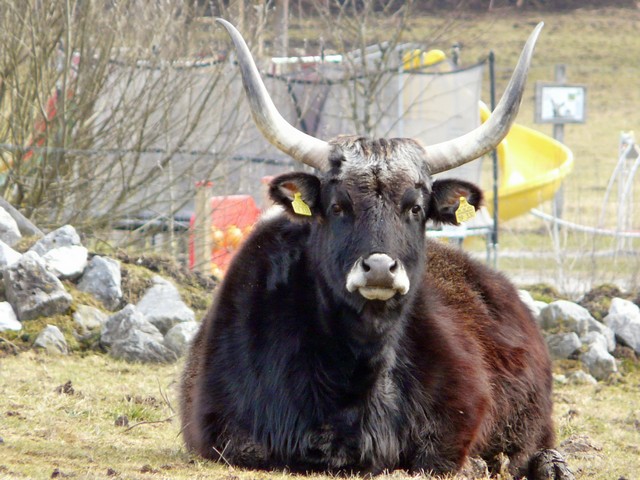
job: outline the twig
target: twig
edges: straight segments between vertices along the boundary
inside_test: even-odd
[[[162,387],[159,381],[159,379],[157,379],[158,387],[160,394],[162,398],[173,414],[175,414],[175,410],[172,405],[168,397],[162,389]]]
[[[224,454],[228,447],[230,443],[228,441],[221,453],[216,447],[212,446],[211,448],[219,455],[219,459],[217,460],[222,460],[227,466],[232,468],[232,466],[227,460],[224,456]]]
[[[175,416],[176,415],[171,415],[171,416],[165,419],[157,421],[142,421],[132,425],[123,431],[127,432],[138,426],[146,424],[170,423]]]
[[[14,350],[14,354],[15,353],[19,352],[19,349],[17,345],[7,339],[3,337],[0,337],[0,342],[4,342],[11,346]]]

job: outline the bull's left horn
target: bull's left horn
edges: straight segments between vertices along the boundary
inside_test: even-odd
[[[311,136],[297,129],[288,123],[281,115],[276,108],[266,89],[250,52],[243,38],[234,26],[224,19],[219,18],[215,20],[226,28],[235,46],[244,86],[255,123],[268,141],[282,151],[296,160],[322,171],[326,171],[329,166],[328,156],[330,148],[328,143]]]
[[[536,41],[544,24],[540,22],[531,34],[524,47],[512,77],[498,105],[487,121],[473,131],[454,139],[426,147],[426,161],[432,174],[452,169],[479,157],[495,148],[507,134],[517,115],[523,94],[527,76]]]

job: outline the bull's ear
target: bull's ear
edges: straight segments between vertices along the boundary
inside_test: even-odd
[[[276,177],[271,181],[269,189],[269,194],[272,200],[277,204],[282,206],[289,216],[297,220],[308,221],[313,220],[319,216],[321,212],[320,203],[320,197],[321,187],[320,180],[315,175],[299,172],[294,172],[281,175]]]
[[[481,190],[475,185],[465,181],[454,179],[445,179],[441,180],[436,180],[433,185],[433,190],[429,205],[427,217],[436,222],[453,224],[458,226],[459,222],[456,216],[456,212],[460,208],[461,202],[461,198],[464,198],[468,204],[472,206],[474,210],[478,210],[483,200],[483,195]]]

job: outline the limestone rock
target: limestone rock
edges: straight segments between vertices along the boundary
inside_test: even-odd
[[[638,354],[640,354],[640,314],[633,316],[634,315],[616,314],[609,314],[604,320],[607,325],[614,331],[617,338],[625,345],[633,349]]]
[[[616,344],[614,331],[606,325],[594,319],[588,320],[588,330],[587,334],[593,332],[601,334],[606,340],[607,346],[607,350],[610,354],[615,350]]]
[[[90,334],[95,331],[101,331],[102,327],[109,317],[97,308],[85,305],[78,305],[73,315],[73,319],[75,323],[77,334],[82,337]]]
[[[546,303],[542,302],[535,301],[529,292],[525,290],[519,290],[518,293],[520,298],[533,314],[534,318],[538,319],[542,307],[547,305]]]
[[[67,355],[69,351],[67,343],[61,331],[55,326],[51,325],[47,325],[47,327],[40,332],[35,341],[34,347],[43,349],[50,354],[60,354]]]
[[[75,280],[81,276],[88,263],[87,259],[88,251],[85,247],[77,245],[72,245],[52,249],[48,251],[43,255],[43,259],[48,268],[60,279],[66,279]]]
[[[176,324],[168,331],[164,338],[164,342],[165,346],[175,352],[177,356],[182,356],[187,350],[192,340],[198,331],[200,324],[194,321],[189,321]]]
[[[19,252],[16,251],[4,242],[0,240],[0,269],[14,265],[22,256]]]
[[[165,346],[163,336],[156,327],[146,320],[142,314],[132,305],[127,305],[124,309],[109,317],[102,328],[101,343],[107,347],[111,356],[129,361],[164,363],[173,361],[177,359],[176,354]]]
[[[625,315],[631,317],[635,317],[640,316],[640,307],[631,301],[616,297],[611,300],[611,302],[608,314],[611,315]]]
[[[7,300],[11,303],[20,321],[30,320],[42,316],[51,316],[66,312],[71,305],[72,297],[67,293],[59,279],[45,267],[44,262],[38,254],[30,251],[24,254],[16,264],[4,270],[3,275]]]
[[[565,375],[561,374],[552,374],[552,376],[554,383],[563,385],[568,383],[567,377]]]
[[[549,350],[549,352],[554,359],[567,359],[573,355],[577,351],[581,348],[582,344],[581,340],[575,332],[568,333],[563,333],[550,335],[545,339]]]
[[[591,375],[581,370],[579,370],[570,374],[567,380],[569,383],[579,385],[585,385],[589,384],[593,385],[597,384],[597,380]]]
[[[20,231],[16,222],[13,218],[4,208],[0,207],[0,240],[10,246],[15,245],[22,237]]]
[[[607,340],[607,351],[612,352],[615,348],[615,336],[613,331],[605,325],[598,321],[583,307],[575,303],[564,300],[559,300],[551,303],[541,311],[540,316],[542,329],[551,329],[559,327],[575,333],[580,337],[594,331],[603,334]]]
[[[69,225],[65,225],[49,233],[35,243],[30,250],[35,252],[42,256],[50,250],[66,246],[77,246],[81,245],[80,237],[73,226]]]
[[[540,315],[543,328],[548,329],[559,327],[564,327],[568,330],[577,333],[579,336],[588,332],[589,319],[594,319],[585,308],[575,303],[564,300],[559,300],[551,303],[541,311]]]
[[[598,380],[604,380],[617,371],[617,367],[615,359],[603,346],[597,343],[595,343],[590,346],[588,351],[581,356],[581,361],[587,368],[590,374]]]
[[[78,289],[91,294],[103,303],[108,310],[116,310],[120,304],[122,298],[120,265],[118,261],[107,257],[94,256],[89,263],[78,283]]]
[[[159,342],[163,342],[163,337],[157,328],[148,322],[143,315],[134,305],[128,304],[123,309],[108,317],[107,321],[103,324],[101,332],[101,343],[108,348],[118,341],[125,340],[132,330],[139,330],[147,334]]]
[[[175,353],[153,338],[148,334],[139,330],[132,330],[127,338],[113,344],[110,351],[110,355],[115,358],[132,362],[151,363],[167,363],[175,361],[177,357]]]
[[[0,302],[0,332],[8,330],[18,331],[22,329],[22,324],[18,320],[16,315],[10,303],[8,302]]]
[[[183,302],[178,291],[174,285],[168,281],[160,277],[156,276],[153,280],[153,285],[144,295],[136,305],[137,309],[145,316],[147,320],[153,324],[164,334],[168,332],[174,325],[184,322],[193,322],[195,318],[194,312]]]
[[[589,332],[580,338],[583,344],[590,346],[596,343],[600,344],[603,348],[609,351],[609,342],[607,338],[601,333],[594,331]]]

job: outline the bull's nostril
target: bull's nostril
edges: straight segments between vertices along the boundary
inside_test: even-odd
[[[368,265],[364,259],[362,262],[362,267],[365,272],[369,272],[371,269],[372,268]]]
[[[390,265],[389,270],[391,273],[395,273],[398,267],[398,262],[396,261],[392,261],[394,262]]]

